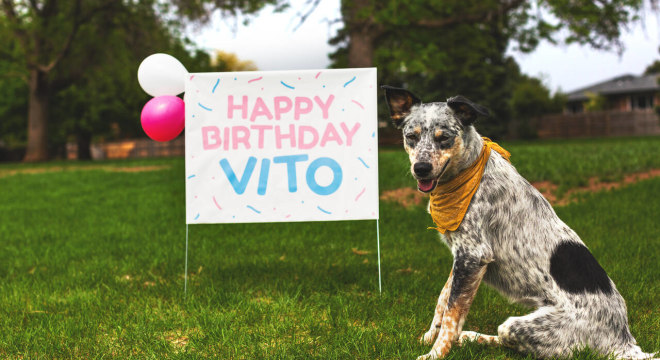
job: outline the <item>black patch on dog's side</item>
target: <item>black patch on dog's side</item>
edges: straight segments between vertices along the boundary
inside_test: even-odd
[[[550,260],[550,273],[560,288],[570,293],[576,294],[585,292],[594,293],[600,291],[606,294],[612,294],[612,287],[607,274],[597,261],[585,246],[574,242],[564,241],[555,248]]]

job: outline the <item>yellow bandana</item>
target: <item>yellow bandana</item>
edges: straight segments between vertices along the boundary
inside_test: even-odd
[[[466,213],[472,197],[476,192],[478,188],[486,165],[489,158],[491,149],[496,151],[508,161],[510,157],[510,153],[488,138],[484,137],[484,146],[478,158],[471,166],[464,170],[454,178],[445,184],[438,184],[430,196],[430,212],[438,231],[443,234],[447,231],[455,231],[460,225]]]

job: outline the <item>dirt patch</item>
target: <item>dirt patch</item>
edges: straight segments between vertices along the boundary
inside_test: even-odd
[[[558,186],[550,181],[543,181],[539,182],[531,183],[550,203],[554,205],[558,202],[557,193]]]
[[[428,199],[428,195],[424,194],[419,191],[415,189],[406,187],[392,190],[383,191],[380,197],[380,199],[384,201],[395,202],[407,208],[410,208],[421,204]]]
[[[201,331],[197,328],[192,328],[184,330],[180,329],[174,330],[164,333],[163,336],[164,340],[167,341],[174,350],[175,354],[184,351],[189,342],[191,336],[201,336]]]
[[[38,174],[58,172],[86,171],[97,170],[112,172],[119,172],[130,173],[156,171],[168,169],[172,167],[168,165],[135,166],[120,166],[98,165],[92,165],[88,166],[61,166],[37,168],[14,169],[8,170],[0,170],[0,178],[21,174]]]
[[[555,197],[554,201],[547,197],[551,204],[561,206],[577,201],[579,194],[590,193],[615,189],[644,180],[660,176],[660,169],[653,169],[648,171],[630,174],[626,175],[621,181],[605,182],[600,181],[597,177],[589,178],[588,185],[571,189],[570,189],[560,198]],[[536,183],[531,184],[538,188]]]
[[[554,206],[564,206],[570,203],[578,201],[580,194],[604,191],[615,189],[644,180],[660,176],[660,169],[653,169],[648,171],[630,174],[625,176],[621,181],[609,182],[602,182],[596,177],[590,178],[587,186],[579,187],[570,189],[560,196],[557,185],[549,181],[535,182],[531,184]],[[384,191],[379,198],[384,201],[393,202],[397,203],[404,207],[409,208],[423,204],[427,201],[428,195],[422,193],[415,189],[406,187],[397,189]]]

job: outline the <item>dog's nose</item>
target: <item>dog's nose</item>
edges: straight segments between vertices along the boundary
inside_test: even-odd
[[[414,172],[416,176],[423,177],[428,176],[432,169],[433,168],[431,163],[425,162],[419,162],[414,164],[413,169]]]

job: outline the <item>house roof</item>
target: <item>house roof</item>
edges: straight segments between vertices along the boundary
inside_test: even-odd
[[[651,91],[656,91],[660,90],[660,86],[658,83],[658,78],[660,74],[654,74],[635,76],[636,75],[627,74],[602,82],[589,86],[575,90],[567,94],[567,101],[580,101],[588,99],[587,93],[595,93],[601,95],[610,95]]]

